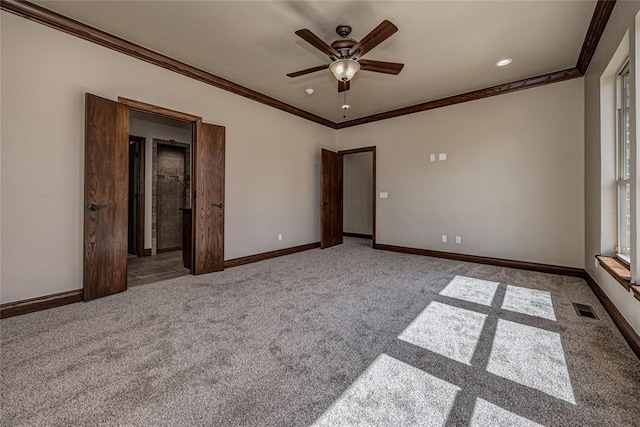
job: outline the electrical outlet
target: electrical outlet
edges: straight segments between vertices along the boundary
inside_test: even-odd
[[[447,153],[439,153],[439,159],[440,161],[444,161],[447,160]]]
[[[388,192],[380,192],[380,199],[388,199]]]
[[[277,237],[278,241],[282,241],[283,240],[283,236],[282,234],[278,234]]]
[[[457,244],[461,244],[461,236],[456,236],[455,239],[455,243]]]
[[[447,235],[444,235],[443,233],[442,238],[442,243],[447,243]]]

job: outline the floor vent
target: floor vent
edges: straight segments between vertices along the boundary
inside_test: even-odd
[[[578,316],[591,318],[594,319],[598,319],[598,318],[594,312],[592,307],[587,305],[577,303],[573,303],[573,305],[575,309]]]

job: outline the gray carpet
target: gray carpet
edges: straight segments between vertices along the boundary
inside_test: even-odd
[[[502,425],[613,426],[639,425],[640,364],[586,284],[580,279],[439,259],[371,250],[366,240],[348,239],[344,245],[324,250],[314,250],[197,277],[189,276],[137,287],[112,297],[1,320],[2,394],[2,426],[137,425],[279,426],[380,425],[498,426]],[[577,317],[571,301],[593,305],[600,320]]]

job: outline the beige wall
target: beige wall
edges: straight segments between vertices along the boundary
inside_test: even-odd
[[[130,113],[130,125],[129,134],[145,138],[145,219],[144,242],[145,248],[152,248],[152,159],[153,139],[175,140],[175,141],[187,144],[191,144],[192,132],[190,123],[167,119],[159,116],[132,111]]]
[[[372,224],[373,156],[372,152],[357,153],[349,154],[343,157],[343,165],[344,169],[343,178],[343,231],[346,232],[362,234],[372,234]]]
[[[82,288],[82,260],[84,93],[89,92],[112,99],[122,96],[201,116],[207,122],[226,126],[225,259],[319,241],[319,160],[321,147],[335,149],[335,131],[330,129],[65,34],[2,11],[1,33],[2,149],[1,179],[2,205],[1,243],[2,251],[1,303]],[[285,235],[282,242],[277,241],[277,233]]]
[[[600,185],[598,124],[592,112],[601,108],[593,87],[600,65],[606,64],[638,7],[638,2],[618,2],[585,82],[580,79],[346,129],[337,132],[6,13],[2,11],[2,55],[1,204],[2,303],[79,288],[82,283],[83,151],[84,93],[89,92],[112,99],[122,96],[197,115],[227,128],[225,259],[317,241],[319,237],[319,148],[344,149],[373,145],[378,146],[378,191],[389,191],[389,199],[378,199],[378,242],[383,243],[578,267],[593,268],[593,254],[600,252]],[[447,161],[429,162],[429,154],[448,153]],[[583,83],[587,94],[585,127],[583,111]],[[585,245],[584,192],[586,184],[586,250]],[[449,243],[440,243],[440,234],[449,234]],[[583,140],[585,128],[587,132],[585,168]],[[462,235],[462,245],[453,244],[455,235]],[[276,234],[284,233],[284,240],[277,243]],[[638,327],[640,320],[629,320]]]
[[[377,146],[377,192],[388,192],[388,199],[377,199],[377,243],[388,244],[575,267],[584,267],[583,128],[583,80],[569,81],[345,129],[338,131],[339,150],[372,145]],[[429,154],[447,153],[447,160],[430,162]],[[448,243],[441,243],[441,234],[448,234]],[[462,244],[455,244],[454,236],[461,236]]]
[[[626,34],[628,46],[622,46],[622,50],[628,52],[632,63],[632,74],[637,67],[640,58],[636,52],[637,27],[636,16],[640,10],[640,2],[636,1],[617,2],[584,80],[585,109],[585,265],[587,270],[634,329],[640,334],[640,303],[601,268],[596,268],[594,256],[601,253],[612,253],[615,240],[615,185],[614,128],[612,124],[615,105],[607,94],[607,86],[612,82],[606,75],[610,64],[615,70],[617,63],[623,58],[614,58]],[[632,242],[632,255],[633,275],[637,281],[640,277],[637,266],[640,260],[637,243]],[[632,200],[638,205],[638,186],[635,181],[632,185]],[[633,206],[632,211],[632,225],[638,221],[638,210]],[[634,147],[633,167],[637,170],[638,152]],[[632,95],[632,111],[638,112],[636,98]],[[636,242],[639,234],[634,226],[631,233],[636,235]],[[639,88],[632,82],[636,94]],[[636,180],[640,178],[640,174],[636,174]]]

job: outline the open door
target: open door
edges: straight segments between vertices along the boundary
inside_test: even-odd
[[[322,148],[321,167],[321,248],[326,248],[343,243],[343,168],[342,155]]]
[[[193,208],[193,240],[192,274],[201,274],[224,270],[224,185],[225,163],[225,127],[208,124],[199,121],[196,126],[196,142],[194,163]]]
[[[125,105],[90,94],[85,94],[85,163],[84,186],[84,247],[83,278],[84,300],[90,300],[124,291],[127,286],[127,254],[128,178],[128,162],[129,108]]]

